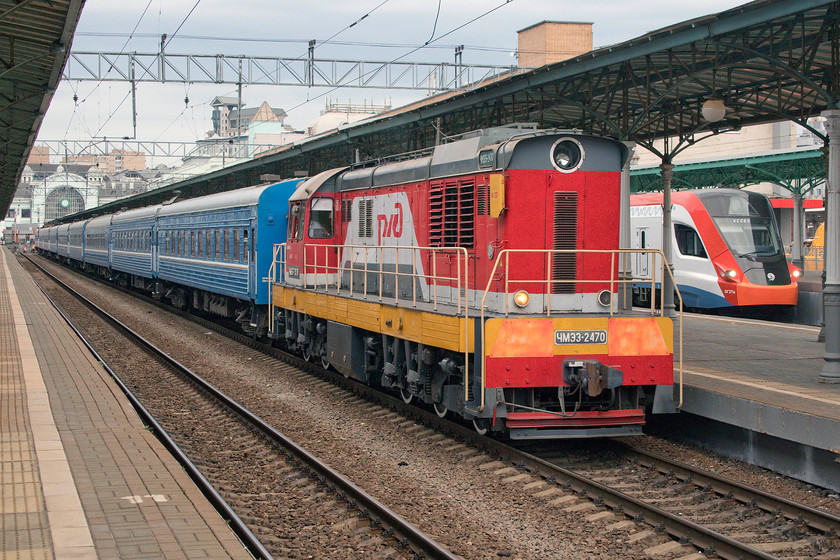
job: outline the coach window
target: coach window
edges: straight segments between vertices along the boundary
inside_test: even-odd
[[[332,237],[333,233],[333,199],[328,197],[319,197],[312,200],[310,207],[309,229],[308,234],[310,238],[317,239],[323,239]]]
[[[233,262],[239,262],[239,256],[240,252],[239,247],[239,230],[235,229],[233,231]]]
[[[674,227],[677,244],[679,250],[682,255],[703,258],[708,258],[699,235],[692,227],[681,224],[675,224]]]

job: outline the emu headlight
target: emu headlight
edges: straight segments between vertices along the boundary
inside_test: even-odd
[[[515,293],[513,297],[514,302],[518,307],[523,308],[527,306],[530,299],[530,295],[525,290],[520,290]]]
[[[791,274],[793,278],[798,279],[802,277],[803,276],[803,272],[801,270],[797,269],[795,270],[793,270]]]
[[[582,163],[584,158],[584,152],[582,146],[576,139],[570,138],[563,138],[556,141],[552,147],[551,152],[551,157],[552,165],[559,171],[566,173],[572,172],[578,169]]]
[[[736,279],[738,275],[737,271],[730,269],[724,271],[723,276],[728,279],[732,280]]]

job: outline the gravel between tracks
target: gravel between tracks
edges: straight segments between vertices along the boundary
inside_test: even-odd
[[[118,317],[295,441],[326,461],[460,556],[471,559],[514,558],[523,559],[646,558],[643,551],[650,543],[626,544],[621,534],[605,532],[602,525],[585,521],[585,514],[564,512],[561,507],[547,505],[548,500],[534,498],[519,485],[502,483],[500,478],[465,461],[464,448],[451,449],[418,441],[418,432],[396,426],[405,419],[390,423],[373,419],[337,389],[326,391],[307,386],[285,373],[290,367],[239,345],[201,327],[85,279],[63,271],[54,273]],[[755,467],[716,456],[706,451],[645,436],[632,441],[655,451],[820,508],[840,514],[840,501],[834,494]]]

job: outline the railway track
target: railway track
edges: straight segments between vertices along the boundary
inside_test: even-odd
[[[305,383],[311,372],[357,395],[359,406],[369,407],[371,416],[407,426],[418,424],[437,430],[440,434],[434,443],[445,446],[462,445],[464,459],[486,476],[495,478],[499,484],[515,488],[534,501],[561,510],[564,514],[581,516],[602,527],[602,532],[631,540],[656,542],[644,550],[646,555],[667,558],[683,558],[702,553],[706,557],[737,558],[840,558],[840,517],[817,510],[693,467],[617,442],[591,442],[571,448],[562,444],[523,445],[517,448],[495,439],[480,436],[470,427],[439,418],[434,411],[407,405],[400,399],[385,394],[238,334],[230,333],[232,337],[309,371],[297,373]],[[205,327],[224,331],[203,321]],[[591,447],[589,452],[581,452],[580,447]]]
[[[131,343],[120,346],[125,360],[146,367],[121,380],[109,366],[105,366],[146,422],[175,455],[256,558],[288,557],[302,553],[301,546],[311,547],[295,542],[302,529],[322,543],[324,554],[346,556],[348,550],[374,558],[428,558],[455,560],[456,556],[342,475],[234,401],[40,266],[30,260],[43,273],[120,332]],[[67,323],[85,340],[81,333],[59,308]],[[89,343],[85,342],[93,353],[105,364]],[[140,357],[141,353],[154,359]]]

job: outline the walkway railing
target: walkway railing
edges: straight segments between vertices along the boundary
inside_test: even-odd
[[[347,245],[306,245],[303,262],[293,276],[286,255],[286,244],[274,245],[273,260],[269,271],[270,289],[279,281],[292,287],[321,290],[337,295],[357,295],[366,300],[371,297],[381,302],[387,298],[397,304],[404,302],[416,307],[419,302],[431,304],[436,311],[439,305],[453,305],[459,315],[463,312],[465,357],[464,380],[465,399],[469,400],[469,284],[469,254],[465,248]],[[562,313],[563,309],[552,309],[552,299],[554,287],[564,284],[598,284],[607,286],[610,294],[609,317],[613,317],[620,303],[622,308],[630,309],[633,288],[649,288],[651,295],[648,312],[650,316],[662,315],[664,311],[656,307],[657,299],[654,295],[667,275],[674,288],[677,304],[679,359],[679,408],[683,404],[682,327],[683,302],[672,273],[661,250],[643,249],[609,250],[522,250],[504,249],[498,253],[480,301],[480,337],[484,340],[488,295],[500,293],[504,300],[504,315],[509,316],[513,287],[536,285],[535,293],[542,295],[542,311],[547,316]],[[609,275],[605,278],[552,279],[552,256],[560,254],[600,254],[609,256]],[[510,267],[511,257],[526,255],[545,261],[544,273],[538,278],[519,277],[518,271],[534,267]],[[479,362],[481,369],[481,412],[485,408],[486,355]],[[400,295],[400,277],[411,282],[411,294]],[[395,264],[393,270],[382,270],[383,258],[390,263],[402,263],[406,269],[401,271]],[[452,273],[438,273],[438,263],[445,260]],[[272,298],[269,328],[274,329],[274,307]],[[393,294],[384,288],[387,279],[393,279]],[[614,293],[619,293],[623,301],[614,301]],[[432,269],[427,274],[424,267]],[[665,316],[672,311],[665,309]]]
[[[357,294],[366,300],[372,297],[382,302],[385,298],[394,299],[396,304],[409,304],[415,308],[420,303],[429,303],[435,311],[439,305],[453,305],[457,314],[467,314],[467,280],[469,276],[469,256],[466,249],[461,247],[375,246],[350,244],[344,245],[323,245],[307,244],[304,253],[304,261],[297,272],[295,282],[290,282],[290,266],[286,257],[286,244],[274,246],[274,257],[270,271],[271,282],[276,283],[276,273],[281,270],[285,283],[336,294]],[[410,293],[401,292],[400,287],[411,283]],[[395,268],[384,270],[382,262]],[[393,287],[386,288],[387,281],[393,281]],[[447,270],[441,270],[442,261],[446,264]]]

